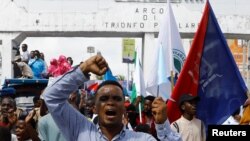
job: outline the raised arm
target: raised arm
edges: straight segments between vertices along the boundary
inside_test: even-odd
[[[171,130],[169,121],[167,119],[167,109],[166,104],[162,98],[160,97],[156,97],[152,104],[152,113],[154,117],[156,125],[156,129],[158,138],[162,141],[182,141],[180,134]]]
[[[89,131],[88,129],[93,128],[94,125],[87,120],[81,113],[76,110],[69,104],[67,99],[72,92],[78,89],[78,87],[88,80],[88,73],[91,72],[98,75],[101,75],[105,73],[107,69],[107,64],[105,60],[102,56],[97,55],[90,58],[71,71],[68,72],[58,79],[53,83],[45,89],[44,96],[45,101],[49,111],[57,125],[64,135],[67,140],[77,140],[80,130],[86,131],[87,136]]]

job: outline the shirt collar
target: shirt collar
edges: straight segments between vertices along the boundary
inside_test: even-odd
[[[127,129],[126,130],[126,126],[123,126],[123,127],[119,134],[116,135],[112,140],[112,141],[119,140],[124,137]],[[106,139],[107,141],[108,139],[107,138],[102,132],[100,128],[99,124],[96,124],[96,126],[100,136],[100,139],[102,137]]]

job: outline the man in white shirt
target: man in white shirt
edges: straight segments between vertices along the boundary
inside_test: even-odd
[[[200,98],[198,96],[194,96],[190,94],[183,94],[180,98],[179,103],[179,107],[182,113],[182,116],[177,120],[171,124],[171,128],[177,132],[180,133],[183,141],[205,141],[206,139],[206,135],[204,123],[199,119],[198,119],[195,117],[196,113],[196,105]]]
[[[22,44],[22,53],[23,51],[22,56],[22,61],[26,63],[27,65],[30,58],[30,55],[28,49],[28,45],[26,44]]]

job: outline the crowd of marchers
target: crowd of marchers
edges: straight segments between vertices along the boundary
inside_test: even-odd
[[[89,80],[89,74],[104,75],[108,68],[108,62],[99,54],[88,59],[73,67],[70,66],[66,71],[59,73],[56,80],[47,86],[45,90],[40,95],[33,97],[34,106],[32,110],[28,112],[21,109],[16,106],[15,98],[7,95],[1,96],[0,103],[0,140],[7,141],[30,141],[62,141],[66,140],[69,141],[82,140],[105,141],[118,140],[123,141],[132,140],[145,141],[143,140],[186,141],[206,141],[206,130],[203,121],[196,118],[196,106],[200,99],[198,96],[194,96],[190,94],[183,94],[178,102],[182,115],[179,119],[169,124],[167,116],[167,109],[166,102],[160,97],[149,96],[143,97],[137,97],[135,103],[131,103],[128,97],[124,93],[123,88],[119,82],[112,80],[106,80],[101,83],[93,94],[83,90],[79,90],[85,82]],[[234,119],[237,124],[250,124],[250,100],[248,99],[244,105],[243,114],[237,113],[233,115]],[[56,75],[55,68],[49,71],[40,70],[39,75],[31,69],[34,75],[28,77],[22,72],[20,77],[31,78],[46,77]],[[22,45],[23,56],[19,58],[19,53],[13,63],[22,62],[30,66],[34,61],[31,55],[27,61],[24,56],[27,49],[27,44]],[[34,51],[36,61],[42,60],[41,53]],[[138,108],[140,103],[142,103],[142,111]],[[42,66],[47,66],[44,62]],[[65,62],[66,57],[63,57]]]

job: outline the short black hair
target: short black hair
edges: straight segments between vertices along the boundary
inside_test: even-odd
[[[155,96],[149,95],[145,97],[144,100],[148,100],[153,102],[155,98]]]
[[[26,47],[27,49],[28,45],[26,44],[22,44],[22,47]]]
[[[25,119],[28,115],[29,113],[26,111],[22,111],[24,112],[21,112],[20,116],[19,114],[18,120],[24,120],[25,122]]]
[[[30,114],[26,111],[23,111],[18,118],[18,120],[20,120],[25,121],[26,117]],[[36,123],[34,119],[32,118],[30,122],[30,124],[35,130],[36,128]]]
[[[71,66],[73,64],[73,60],[72,57],[67,57],[67,61],[70,61]]]
[[[96,91],[95,92],[95,97],[97,93],[100,88],[106,85],[114,85],[119,87],[122,91],[123,95],[124,95],[123,91],[123,87],[121,85],[118,81],[111,80],[108,80],[104,81],[98,86]]]
[[[120,83],[116,81],[112,80],[105,80],[107,81],[103,81],[97,88],[96,92],[102,87],[106,85],[111,85],[109,84],[114,85],[118,86],[123,92],[123,89]]]
[[[35,50],[34,53],[34,55],[38,57],[39,59],[41,57],[40,52],[39,50]]]
[[[9,100],[11,105],[15,108],[16,108],[16,103],[15,99],[9,96],[4,96],[6,97],[2,97],[0,103],[1,105],[4,99],[8,99]]]

